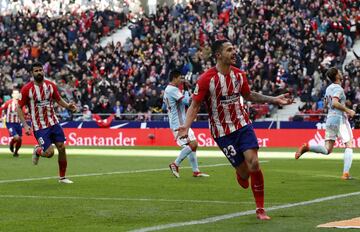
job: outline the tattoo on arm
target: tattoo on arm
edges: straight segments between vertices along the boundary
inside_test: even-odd
[[[245,99],[252,102],[261,103],[271,103],[271,104],[275,103],[275,98],[273,97],[260,94],[253,91],[251,91],[251,92]]]

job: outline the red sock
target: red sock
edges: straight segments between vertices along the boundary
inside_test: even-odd
[[[22,140],[23,139],[19,138],[17,143],[15,145],[15,154],[17,154],[17,153],[20,148],[22,144]]]
[[[35,152],[37,152],[35,153],[40,156],[47,157],[42,153],[44,153],[42,148],[40,147],[38,147]]]
[[[254,172],[250,172],[251,181],[251,185],[254,197],[255,198],[256,208],[264,208],[264,181],[262,172],[259,168],[259,170]]]
[[[60,178],[63,177],[65,177],[67,165],[67,160],[60,160],[58,161],[59,167],[59,174]]]

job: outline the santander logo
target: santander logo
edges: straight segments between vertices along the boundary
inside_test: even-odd
[[[317,131],[314,136],[314,138],[309,140],[308,143],[310,145],[325,145],[325,139],[321,134],[319,131]],[[339,138],[335,141],[334,146],[334,147],[339,148],[345,148],[345,144],[342,142],[341,138]],[[359,137],[357,138],[353,138],[353,148],[360,147],[360,139]]]

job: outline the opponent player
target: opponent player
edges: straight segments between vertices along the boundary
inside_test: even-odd
[[[44,73],[42,64],[36,61],[32,66],[32,73],[34,80],[28,83],[21,89],[21,93],[19,103],[17,110],[20,119],[24,127],[26,134],[30,135],[31,130],[29,126],[26,122],[21,108],[25,105],[29,108],[31,116],[32,125],[35,137],[39,144],[35,146],[33,153],[32,160],[34,165],[38,165],[39,157],[51,158],[54,154],[54,149],[52,145],[54,143],[58,150],[59,182],[69,184],[73,182],[65,177],[67,165],[67,160],[64,142],[66,139],[63,131],[56,116],[54,108],[54,100],[61,106],[72,111],[76,111],[76,107],[74,104],[65,102],[61,97],[55,84],[48,80],[44,79]]]
[[[180,71],[175,70],[170,72],[169,77],[170,82],[165,89],[163,100],[167,107],[168,114],[170,127],[176,139],[177,133],[176,129],[178,129],[180,125],[184,123],[185,117],[185,106],[189,104],[189,98],[190,100],[189,92],[185,91],[184,96],[181,92],[178,85],[182,84],[184,79],[182,77]],[[171,171],[176,178],[180,177],[179,172],[179,167],[182,161],[188,156],[191,165],[194,177],[207,177],[210,175],[200,172],[198,167],[198,163],[197,159],[196,152],[198,145],[193,131],[190,128],[188,138],[182,139],[177,138],[177,144],[182,147],[181,151],[179,155],[174,162],[169,165]]]
[[[348,116],[353,117],[356,112],[350,109],[345,106],[346,97],[343,89],[341,85],[343,77],[340,71],[334,67],[331,67],[326,73],[327,78],[333,83],[327,87],[325,95],[325,102],[328,108],[328,113],[326,122],[325,139],[325,145],[311,145],[311,146],[306,143],[299,148],[295,154],[295,158],[298,159],[306,152],[310,151],[327,155],[331,153],[333,149],[335,142],[338,137],[342,139],[342,141],[345,145],[343,174],[341,178],[345,180],[353,179],[349,173],[351,167],[353,154],[352,144],[353,138],[353,134],[348,120]]]
[[[22,143],[22,129],[18,115],[17,110],[18,100],[20,95],[18,90],[13,90],[12,97],[13,98],[9,100],[4,103],[0,108],[0,117],[2,113],[4,110],[6,117],[5,115],[6,121],[6,127],[9,133],[9,136],[12,137],[11,142],[10,140],[9,147],[12,154],[13,152],[13,157],[17,157],[19,156],[18,152],[21,147]]]
[[[199,79],[193,94],[192,102],[187,112],[185,124],[178,129],[178,138],[186,138],[189,134],[189,129],[191,124],[197,116],[202,102],[205,101],[208,109],[210,129],[213,137],[219,147],[236,170],[236,174],[237,180],[240,186],[246,189],[249,185],[249,177],[250,175],[252,191],[255,199],[257,218],[261,220],[270,220],[264,209],[264,181],[262,172],[259,165],[257,152],[259,147],[250,119],[241,102],[241,96],[248,101],[283,105],[290,104],[294,101],[286,94],[273,97],[263,95],[250,90],[246,76],[246,73],[232,66],[236,63],[236,56],[235,49],[229,41],[225,40],[219,40],[214,42],[212,49],[213,53],[217,61],[216,66],[203,73]]]

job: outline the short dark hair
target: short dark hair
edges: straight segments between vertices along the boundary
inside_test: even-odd
[[[170,71],[169,76],[169,81],[171,82],[173,79],[179,77],[177,76],[181,76],[181,72],[179,70],[175,69],[175,70]]]
[[[326,73],[326,77],[332,82],[335,82],[336,81],[336,77],[338,73],[338,69],[334,67],[332,67],[328,69]]]
[[[228,40],[216,40],[212,45],[212,54],[215,58],[216,54],[216,53],[220,52],[224,43],[229,42]]]
[[[37,67],[39,67],[43,68],[43,64],[39,62],[34,62],[31,67],[31,71],[32,70]]]

